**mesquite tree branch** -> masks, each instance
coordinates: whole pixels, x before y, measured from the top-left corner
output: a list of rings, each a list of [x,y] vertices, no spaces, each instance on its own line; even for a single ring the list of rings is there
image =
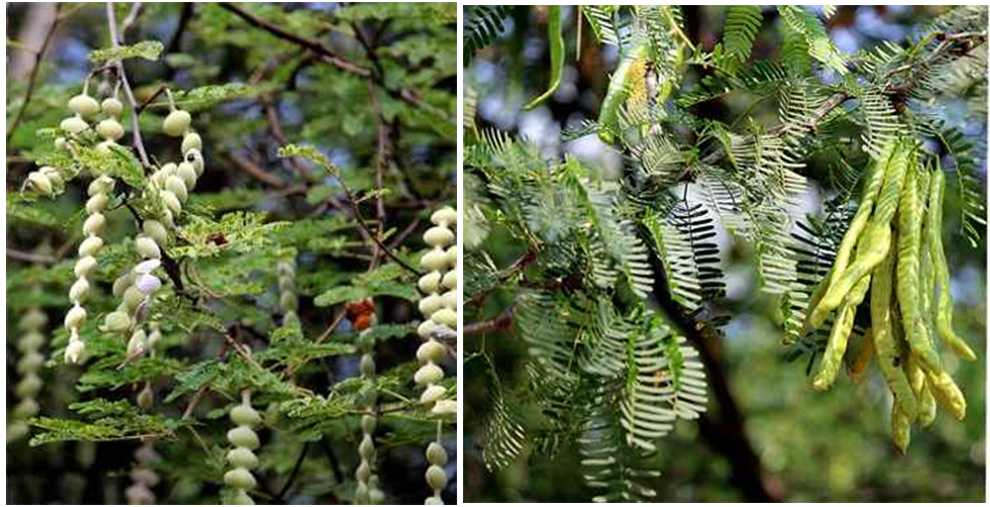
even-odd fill
[[[138,105],[129,82],[127,78],[124,65],[122,60],[117,60],[113,64],[120,79],[127,99],[131,109],[131,122],[133,141],[133,145],[138,152],[143,166],[146,168],[152,167],[144,146],[141,134],[138,115]],[[106,6],[108,27],[110,32],[111,46],[114,49],[119,49],[122,40],[118,32],[113,2],[107,2]]]

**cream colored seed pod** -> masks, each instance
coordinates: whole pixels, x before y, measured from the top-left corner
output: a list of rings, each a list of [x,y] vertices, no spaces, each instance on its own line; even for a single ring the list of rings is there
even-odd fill
[[[97,132],[105,139],[112,141],[116,141],[124,136],[124,128],[119,122],[113,119],[108,119],[100,122],[97,127]]]
[[[93,98],[85,94],[80,94],[71,98],[68,103],[69,108],[78,115],[82,117],[90,117],[96,115],[100,110],[100,104]]]
[[[28,174],[27,187],[33,190],[39,195],[48,196],[52,194],[53,190],[53,185],[50,178],[44,174],[39,172],[32,172]]]
[[[197,133],[193,132],[189,132],[183,136],[183,139],[181,145],[181,151],[184,156],[191,150],[202,150],[202,139]]]
[[[168,135],[174,137],[183,136],[187,131],[191,123],[191,117],[188,112],[181,110],[174,110],[167,116],[163,122],[163,131]]]
[[[49,318],[37,307],[32,307],[22,317],[17,327],[23,334],[16,344],[20,355],[16,368],[21,377],[14,389],[15,395],[21,399],[14,408],[12,421],[7,427],[7,443],[29,434],[29,427],[25,421],[37,415],[39,411],[39,406],[36,400],[42,388],[43,383],[38,371],[44,361],[44,357],[39,351],[44,342],[44,337],[41,333]]]
[[[71,134],[78,134],[89,128],[89,124],[84,120],[76,115],[65,119],[60,123],[60,128],[65,131]]]
[[[113,98],[105,98],[101,104],[101,108],[104,113],[105,114],[112,117],[117,117],[121,115],[123,110],[123,105],[119,99]]]
[[[253,500],[247,492],[256,488],[257,484],[256,480],[250,471],[258,466],[258,458],[252,451],[259,447],[259,438],[252,428],[261,423],[261,416],[250,404],[250,392],[245,390],[242,394],[242,400],[241,404],[232,408],[230,412],[231,421],[237,426],[227,433],[228,440],[234,447],[227,453],[227,462],[233,467],[224,474],[224,483],[235,490],[234,501],[239,504],[254,504]]]

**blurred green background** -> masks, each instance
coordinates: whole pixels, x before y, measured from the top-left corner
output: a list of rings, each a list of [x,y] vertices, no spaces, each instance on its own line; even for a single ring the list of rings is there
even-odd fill
[[[946,353],[947,367],[966,394],[969,405],[967,418],[961,423],[943,413],[928,430],[914,430],[908,455],[901,457],[891,442],[889,424],[890,397],[875,365],[865,383],[855,387],[844,374],[833,390],[822,394],[811,389],[806,356],[790,363],[784,359],[783,334],[777,320],[777,302],[759,291],[752,254],[745,245],[722,238],[723,266],[728,279],[728,310],[732,317],[724,339],[712,345],[719,371],[708,373],[723,376],[739,416],[711,396],[708,417],[699,423],[679,422],[677,430],[659,445],[662,476],[651,484],[660,501],[742,501],[763,498],[800,502],[831,501],[892,502],[985,500],[986,238],[974,249],[959,235],[957,200],[947,197],[944,229],[953,233],[946,241],[956,307],[954,316],[957,330],[981,357],[977,363],[961,363]],[[611,175],[621,167],[621,157],[591,136],[563,143],[560,131],[595,117],[617,59],[614,48],[599,46],[585,24],[580,62],[575,62],[575,8],[565,8],[566,67],[560,87],[551,99],[533,111],[523,112],[521,106],[544,90],[550,78],[545,8],[516,7],[499,39],[475,56],[464,79],[477,91],[479,128],[497,128],[532,140],[549,158],[571,154]],[[551,460],[538,453],[524,454],[506,469],[494,474],[485,469],[481,454],[482,431],[489,407],[487,366],[479,355],[465,362],[465,499],[470,502],[542,501],[586,502],[594,495],[582,481],[579,455],[569,448]],[[934,6],[840,7],[827,26],[838,47],[848,53],[887,40],[898,44],[945,8]],[[495,360],[499,371],[523,377],[520,365],[526,346],[509,332],[465,337],[465,358],[485,347]],[[685,6],[684,12],[690,38],[709,50],[721,37],[724,6]],[[947,123],[963,130],[982,154],[986,152],[986,113],[962,102],[948,105],[943,113]],[[754,48],[754,59],[774,58],[779,48],[776,13],[771,9],[764,11],[763,30]],[[704,117],[733,118],[753,104],[745,101],[714,101]],[[807,173],[816,189],[805,211],[820,211],[825,168],[811,164]],[[497,266],[506,266],[520,255],[507,241],[501,251],[489,249]],[[479,314],[490,318],[509,303],[493,294]],[[739,468],[753,465],[740,455],[752,450],[762,474]],[[772,100],[753,109],[753,116],[775,114]],[[986,159],[978,161],[983,196],[986,192]]]

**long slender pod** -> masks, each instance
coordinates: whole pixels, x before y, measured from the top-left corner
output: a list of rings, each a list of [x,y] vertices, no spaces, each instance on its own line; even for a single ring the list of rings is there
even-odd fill
[[[857,308],[864,299],[870,284],[870,276],[868,275],[859,280],[850,292],[840,308],[838,317],[831,330],[827,347],[824,353],[820,369],[813,382],[813,387],[817,390],[823,391],[828,389],[834,382],[842,364],[842,360],[848,343],[848,339],[853,327]]]
[[[892,159],[892,152],[897,144],[893,142],[888,144],[884,154],[881,159],[872,164],[868,178],[863,186],[861,202],[858,209],[842,239],[832,268],[816,290],[810,302],[814,310],[808,314],[806,326],[818,327],[824,323],[828,312],[819,311],[818,303],[836,275],[844,273],[851,257],[854,248],[863,232],[866,228],[873,213],[875,203],[883,184],[888,165]]]
[[[892,243],[891,221],[896,213],[911,150],[900,141],[890,154],[890,159],[886,171],[883,184],[872,219],[857,245],[864,250],[843,273],[834,273],[838,277],[830,287],[815,310],[818,315],[811,323],[821,325],[828,313],[839,306],[849,292],[858,281],[873,270],[886,258]]]
[[[960,358],[974,362],[978,358],[973,351],[952,329],[952,312],[953,306],[950,282],[950,277],[942,242],[942,209],[945,186],[945,174],[937,165],[932,175],[929,193],[929,210],[926,220],[926,228],[929,249],[933,265],[933,271],[937,294],[937,303],[935,313],[937,330],[939,338],[955,352]]]
[[[884,377],[902,411],[913,420],[917,413],[917,403],[901,364],[903,360],[898,349],[893,330],[895,323],[892,310],[894,259],[892,255],[884,258],[873,273],[870,294],[870,306],[872,325],[872,335],[877,359]]]

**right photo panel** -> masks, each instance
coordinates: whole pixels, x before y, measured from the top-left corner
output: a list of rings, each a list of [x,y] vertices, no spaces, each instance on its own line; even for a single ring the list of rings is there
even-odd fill
[[[463,367],[463,497],[466,502],[907,502],[981,502],[985,499],[987,79],[987,6],[473,6],[463,8],[464,200],[462,207]]]

